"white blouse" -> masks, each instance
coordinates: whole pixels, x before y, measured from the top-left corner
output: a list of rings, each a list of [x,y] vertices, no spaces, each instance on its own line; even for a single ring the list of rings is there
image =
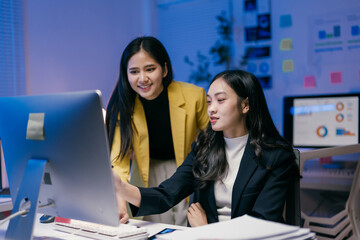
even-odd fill
[[[231,207],[232,193],[233,187],[239,168],[240,164],[248,138],[248,134],[243,136],[235,138],[226,138],[224,137],[226,145],[225,147],[226,155],[229,166],[227,175],[221,180],[215,182],[214,187],[215,198],[216,202],[219,221],[231,220]]]

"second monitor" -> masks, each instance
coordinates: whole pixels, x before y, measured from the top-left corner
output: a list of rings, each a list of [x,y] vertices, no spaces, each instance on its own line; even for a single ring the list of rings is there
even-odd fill
[[[334,146],[355,144],[359,143],[359,134],[360,94],[340,94],[308,96],[290,96],[284,98],[284,122],[283,127],[284,137],[292,143],[296,147],[327,147]]]

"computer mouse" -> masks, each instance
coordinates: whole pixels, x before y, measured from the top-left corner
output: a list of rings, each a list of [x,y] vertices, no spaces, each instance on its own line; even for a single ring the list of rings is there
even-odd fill
[[[44,215],[40,217],[40,223],[50,223],[54,222],[55,218],[55,216],[48,215]]]

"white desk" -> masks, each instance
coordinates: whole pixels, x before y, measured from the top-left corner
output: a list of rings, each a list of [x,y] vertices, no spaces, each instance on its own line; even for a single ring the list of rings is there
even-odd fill
[[[11,211],[13,207],[12,202],[10,197],[1,197],[0,195],[0,212],[2,212]]]
[[[179,240],[188,239],[263,239],[267,238],[274,239],[293,239],[296,235],[298,239],[309,239],[315,235],[307,229],[259,219],[245,215],[244,216],[230,220],[230,221],[216,223],[194,228],[189,228],[165,224],[154,223],[138,220],[130,220],[129,224],[147,228],[149,236],[153,235],[166,228],[184,229],[184,231],[175,231],[175,235],[162,235],[163,239]],[[69,234],[54,230],[54,223],[42,224],[39,222],[40,214],[37,214],[38,218],[35,225],[34,239],[59,240],[68,239],[85,240],[89,240],[89,238]],[[7,224],[4,224],[4,226],[0,226],[0,239],[4,239]]]
[[[89,238],[73,235],[66,233],[54,230],[53,223],[44,224],[39,222],[39,220],[42,214],[38,214],[33,235],[35,240],[37,238],[50,240],[51,239],[57,240],[68,239],[85,240],[89,240]],[[154,223],[133,219],[131,219],[129,223],[130,224],[145,228],[148,230],[149,236],[153,235],[166,228],[184,229],[185,227],[178,226],[158,223]],[[0,239],[4,239],[8,223],[4,223],[3,225],[0,225]]]

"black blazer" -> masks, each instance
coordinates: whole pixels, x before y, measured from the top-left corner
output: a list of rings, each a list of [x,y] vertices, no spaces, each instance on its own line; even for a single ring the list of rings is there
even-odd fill
[[[264,149],[263,156],[263,166],[259,163],[255,154],[248,140],[244,153],[232,191],[231,218],[239,217],[246,214],[261,218],[278,222],[284,222],[282,215],[285,201],[290,182],[290,178],[293,174],[292,170],[295,164],[293,151],[288,151],[280,148],[274,149]],[[197,189],[197,181],[192,172],[192,164],[195,157],[194,148],[192,150],[187,157],[184,162],[176,171],[172,177],[166,180],[157,187],[153,188],[140,188],[141,198],[141,203],[139,209],[131,204],[131,209],[134,216],[141,216],[161,213],[166,211],[194,192],[194,202],[199,202],[205,211],[207,216],[208,223],[218,222],[218,217],[215,197],[214,192],[214,182],[209,183],[204,189]]]

